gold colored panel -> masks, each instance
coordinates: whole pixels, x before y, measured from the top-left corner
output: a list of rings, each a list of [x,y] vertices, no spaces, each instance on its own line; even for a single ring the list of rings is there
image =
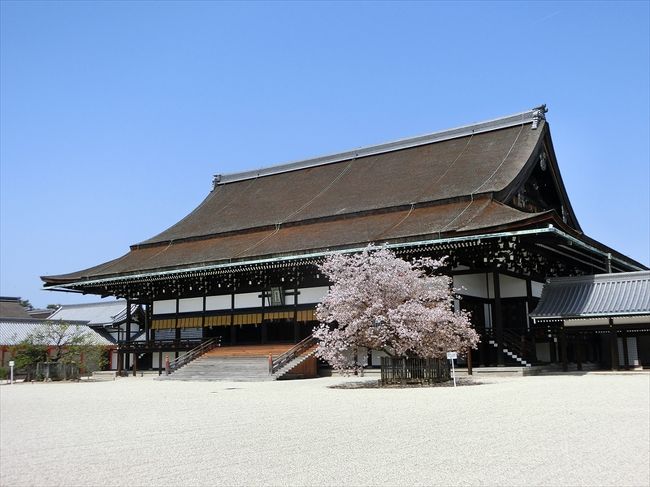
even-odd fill
[[[175,328],[176,324],[176,320],[172,318],[173,319],[160,319],[156,320],[156,319],[152,320],[152,329],[157,330],[162,329],[166,329]]]
[[[315,310],[300,310],[299,312],[298,310],[297,320],[300,321],[311,321],[315,320]]]
[[[220,315],[216,316],[210,316],[206,317],[205,322],[205,326],[229,326],[231,323],[231,315]]]

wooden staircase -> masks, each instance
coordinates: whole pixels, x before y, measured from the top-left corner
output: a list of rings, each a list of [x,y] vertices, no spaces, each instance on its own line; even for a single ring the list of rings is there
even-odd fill
[[[304,340],[298,344],[273,344],[228,346],[213,348],[184,365],[165,378],[171,380],[202,381],[270,381],[284,376],[301,363],[313,356],[316,348],[312,345],[306,348]],[[272,363],[283,364],[275,370],[272,370]],[[276,359],[270,360],[270,356]]]

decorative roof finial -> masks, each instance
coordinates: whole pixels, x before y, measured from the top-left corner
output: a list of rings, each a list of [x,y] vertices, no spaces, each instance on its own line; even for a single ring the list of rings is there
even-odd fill
[[[213,189],[215,189],[217,185],[221,182],[222,178],[222,176],[221,174],[217,174],[213,176],[212,185],[213,183]]]
[[[538,107],[537,107],[532,110],[532,129],[534,130],[538,128],[538,125],[541,120],[545,120],[545,115],[548,111],[546,104],[544,104]]]

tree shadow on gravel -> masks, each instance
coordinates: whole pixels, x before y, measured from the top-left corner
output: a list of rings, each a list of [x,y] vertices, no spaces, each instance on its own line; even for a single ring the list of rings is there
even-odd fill
[[[394,389],[417,388],[427,388],[450,387],[454,387],[453,381],[449,381],[431,384],[425,384],[413,383],[401,384],[381,385],[379,380],[375,381],[364,381],[350,382],[332,385],[327,387],[334,389]],[[456,383],[457,387],[473,386],[482,385],[482,382],[466,378],[457,378]]]

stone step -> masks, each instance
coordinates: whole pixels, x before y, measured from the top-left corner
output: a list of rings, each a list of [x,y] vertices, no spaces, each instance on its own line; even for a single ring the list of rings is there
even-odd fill
[[[225,357],[221,356],[217,357],[204,355],[189,363],[165,378],[169,380],[204,381],[265,381],[272,380],[275,378],[268,374],[268,359],[263,357]]]

